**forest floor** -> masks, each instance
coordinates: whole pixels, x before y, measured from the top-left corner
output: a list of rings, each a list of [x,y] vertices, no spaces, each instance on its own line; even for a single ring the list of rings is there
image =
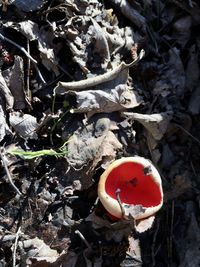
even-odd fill
[[[5,1],[0,2],[1,23],[0,36],[0,149],[0,267],[6,266],[55,267],[126,267],[130,266],[175,267],[200,267],[200,106],[200,30],[200,3],[196,0],[149,0],[145,1],[117,0],[104,1],[100,0],[19,0]],[[137,231],[133,223],[121,220],[113,221],[104,208],[98,198],[98,184],[100,176],[113,160],[136,155],[149,159],[158,170],[162,179],[164,195],[164,205],[156,215],[154,222],[143,231]]]

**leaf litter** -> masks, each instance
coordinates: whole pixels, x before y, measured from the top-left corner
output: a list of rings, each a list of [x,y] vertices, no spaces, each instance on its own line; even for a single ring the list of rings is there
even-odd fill
[[[2,266],[88,266],[125,266],[196,266],[200,265],[199,252],[199,221],[197,216],[199,209],[199,156],[200,132],[199,115],[200,111],[199,68],[199,58],[200,40],[198,32],[200,6],[198,1],[123,1],[113,0],[109,2],[93,0],[28,1],[1,1],[0,62],[0,140],[1,144],[0,217],[0,238],[1,245],[0,262]],[[126,207],[127,220],[116,220],[107,213],[98,199],[97,188],[99,177],[110,163],[119,157],[140,155],[151,160],[158,169],[162,178],[165,198],[162,210],[156,215],[143,220],[136,221],[129,216],[130,211]],[[135,206],[131,212],[137,214],[139,207]]]

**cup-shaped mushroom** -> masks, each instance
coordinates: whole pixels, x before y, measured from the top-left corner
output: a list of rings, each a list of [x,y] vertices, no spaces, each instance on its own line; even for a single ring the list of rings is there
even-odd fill
[[[163,196],[162,183],[161,178],[157,170],[151,162],[147,159],[137,156],[132,157],[128,157],[119,159],[115,161],[110,165],[108,167],[101,176],[99,181],[98,188],[98,195],[101,202],[109,214],[117,218],[121,218],[123,217],[128,218],[130,214],[135,220],[139,220],[150,216],[156,213],[161,207],[163,203]],[[122,213],[125,211],[125,214]]]

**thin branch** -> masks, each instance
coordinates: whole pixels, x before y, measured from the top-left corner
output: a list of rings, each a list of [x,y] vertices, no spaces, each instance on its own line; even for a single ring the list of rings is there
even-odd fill
[[[38,64],[33,63],[36,70],[38,74],[38,75],[40,78],[43,84],[46,85],[47,83],[43,77],[37,65]]]
[[[79,230],[76,230],[75,233],[76,234],[79,236],[88,248],[91,252],[92,251],[92,247],[91,246],[82,234]]]
[[[16,235],[14,246],[13,255],[13,267],[17,266],[16,265],[16,252],[18,243],[19,235],[21,232],[21,227],[19,227],[17,232]]]
[[[27,94],[29,101],[31,100],[31,96],[30,85],[30,58],[28,58],[27,63]],[[29,39],[27,39],[27,51],[30,55],[30,46]]]
[[[37,65],[37,61],[30,55],[31,54],[27,52],[24,47],[21,46],[15,42],[10,39],[6,37],[0,33],[0,39],[3,39],[1,40],[6,41],[13,45],[23,52],[27,57],[29,59],[32,61],[41,80],[43,84],[46,84],[46,82],[43,77]]]
[[[121,191],[119,188],[118,188],[115,193],[116,195],[117,200],[119,204],[122,214],[122,218],[126,217],[125,216],[125,211],[123,206],[119,195]]]
[[[8,179],[10,183],[13,188],[17,193],[18,194],[21,196],[22,194],[19,190],[15,185],[13,181],[9,171],[8,168],[5,155],[4,155],[3,151],[0,151],[0,156],[6,172]]]
[[[158,219],[157,224],[157,226],[154,233],[153,238],[153,240],[151,250],[152,263],[152,267],[155,267],[156,264],[155,259],[156,251],[155,253],[156,240],[158,233],[160,225],[160,221]]]
[[[1,40],[6,41],[10,43],[22,51],[33,63],[37,64],[37,62],[25,49],[25,48],[17,44],[17,43],[6,37],[0,33],[0,39],[3,39]]]
[[[173,124],[175,125],[183,131],[195,141],[200,145],[200,140],[195,137],[188,131],[183,127],[180,125],[176,123]]]

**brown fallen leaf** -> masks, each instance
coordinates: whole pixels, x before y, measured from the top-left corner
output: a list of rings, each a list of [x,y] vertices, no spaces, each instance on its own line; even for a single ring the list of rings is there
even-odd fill
[[[123,147],[115,135],[110,129],[111,127],[111,123],[110,119],[100,115],[94,117],[84,126],[78,129],[70,139],[68,146],[68,153],[67,158],[71,171],[69,170],[67,174],[67,178],[71,183],[73,180],[77,180],[77,176],[82,184],[82,189],[87,188],[91,185],[92,181],[92,175],[97,164],[101,162],[103,163],[107,163],[115,159],[117,151]]]
[[[111,112],[123,110],[130,108],[138,107],[141,103],[141,99],[137,93],[136,91],[131,90],[124,84],[119,84],[112,88],[110,84],[105,85],[104,84],[105,88],[104,90],[89,90],[81,92],[74,92],[75,95],[77,100],[77,108],[74,109],[75,112],[86,112],[88,113],[88,117],[92,116],[94,113],[107,112]],[[121,74],[118,75],[121,76]]]
[[[142,233],[152,228],[155,218],[154,214],[153,216],[151,216],[147,218],[140,220],[136,221],[136,223],[135,228],[138,233]]]
[[[134,238],[133,236],[129,236],[128,238],[129,244],[128,250],[126,252],[126,257],[120,265],[122,267],[128,267],[133,266],[142,267],[141,249],[140,246],[139,239]]]
[[[15,56],[14,65],[11,67],[3,71],[3,76],[14,98],[14,108],[17,109],[24,109],[26,106],[27,102],[25,98],[24,87],[24,68],[23,59],[19,56]]]
[[[10,134],[12,134],[7,124],[6,119],[6,115],[5,106],[3,102],[4,102],[1,96],[0,98],[0,142],[2,141],[7,133]]]
[[[5,98],[6,102],[6,106],[7,110],[12,110],[14,105],[14,98],[12,94],[11,93],[11,92],[6,83],[4,77],[3,78],[1,71],[0,73],[0,92]]]
[[[14,128],[15,132],[25,139],[31,138],[32,139],[37,139],[36,128],[37,130],[38,124],[36,118],[29,114],[23,114],[19,112],[13,112],[9,114],[9,119],[10,125]]]
[[[125,116],[127,116],[132,119],[137,121],[143,125],[147,131],[151,133],[151,134],[155,140],[161,140],[167,130],[168,126],[169,123],[172,118],[172,113],[170,112],[163,112],[159,114],[149,114],[151,115],[146,114],[132,113],[126,112],[121,113]]]
[[[46,264],[48,263],[55,262],[57,259],[59,255],[57,251],[52,249],[47,245],[44,243],[45,242],[37,237],[36,238],[22,241],[19,241],[19,246],[22,250],[26,251],[27,262],[27,266],[33,267],[46,266],[50,266]],[[42,263],[43,265],[40,264]]]

